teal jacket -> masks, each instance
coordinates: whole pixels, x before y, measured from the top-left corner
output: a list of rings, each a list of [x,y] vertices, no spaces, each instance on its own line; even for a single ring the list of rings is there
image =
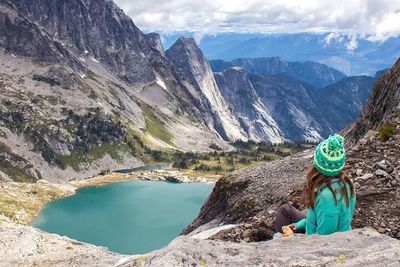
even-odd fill
[[[332,183],[332,187],[336,195],[338,202],[336,203],[332,193],[327,186],[321,189],[316,198],[316,202],[314,208],[308,208],[306,218],[296,223],[295,226],[298,231],[304,231],[308,235],[314,234],[325,235],[331,234],[337,232],[351,231],[351,224],[355,207],[356,197],[350,197],[349,206],[347,208],[345,199],[341,194],[342,183],[338,181]],[[350,187],[347,186],[348,195],[350,196]]]

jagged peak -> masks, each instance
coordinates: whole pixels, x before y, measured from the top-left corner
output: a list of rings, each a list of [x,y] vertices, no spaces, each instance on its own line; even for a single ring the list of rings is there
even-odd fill
[[[196,46],[197,48],[197,44],[194,38],[190,37],[183,37],[183,36],[179,38],[176,42],[177,43],[182,43],[186,45]]]
[[[196,42],[193,38],[181,37],[166,51],[167,56],[169,54],[171,55],[175,53],[179,53],[196,54],[199,60],[200,59],[204,59],[205,61],[205,58],[201,50],[198,46]]]
[[[162,43],[161,38],[159,34],[155,32],[150,32],[152,33],[148,33],[145,35],[151,47],[159,52],[163,56],[165,56],[165,53],[164,48]]]
[[[193,73],[199,74],[203,74],[209,71],[211,74],[211,67],[205,57],[201,50],[197,45],[193,38],[180,37],[165,53],[168,59],[172,61],[177,68],[181,70],[186,69],[186,71],[190,68],[192,73],[189,76],[193,75]]]

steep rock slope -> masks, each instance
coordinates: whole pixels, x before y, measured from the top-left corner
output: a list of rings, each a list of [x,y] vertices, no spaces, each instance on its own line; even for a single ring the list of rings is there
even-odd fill
[[[218,88],[209,64],[198,47],[193,39],[184,38],[182,37],[166,51],[166,56],[172,61],[174,65],[181,73],[183,78],[190,82],[193,86],[191,93],[193,97],[199,102],[204,111],[211,110],[211,117],[206,119],[207,122],[213,126],[221,137],[227,140],[243,139],[244,136],[239,123],[233,115],[221,94]]]
[[[129,82],[149,82],[154,81],[155,77],[150,61],[153,52],[147,42],[144,34],[133,24],[132,20],[128,17],[111,1],[94,1],[90,0],[80,1],[64,1],[58,0],[54,1],[42,0],[29,1],[25,0],[9,1],[15,5],[18,11],[25,15],[28,19],[42,27],[52,36],[58,40],[65,46],[69,47],[78,54],[90,54],[95,59],[108,65],[113,72],[117,73],[119,77]],[[79,23],[71,17],[78,18]]]
[[[208,128],[204,121],[203,114],[190,93],[190,82],[186,85],[181,82],[180,74],[164,56],[159,38],[155,34],[144,35],[122,11],[111,0],[94,1],[50,1],[46,0],[24,1],[0,0],[0,56],[1,60],[0,77],[0,117],[2,169],[5,178],[33,181],[42,178],[55,180],[86,177],[98,174],[102,170],[137,166],[145,154],[145,147],[160,148],[207,149],[210,143],[217,143],[223,147],[227,145],[214,132],[214,128]]]
[[[263,104],[269,108],[273,117],[277,122],[284,133],[285,138],[295,141],[300,141],[305,140],[313,142],[317,141],[326,136],[334,132],[339,130],[341,125],[338,123],[333,123],[333,120],[329,120],[330,113],[325,111],[325,105],[329,100],[321,96],[319,90],[307,84],[286,76],[280,75],[270,76],[250,75],[250,80]]]
[[[147,38],[151,47],[156,50],[163,56],[165,56],[165,54],[164,47],[163,47],[160,35],[157,33],[148,33],[147,35],[146,33],[146,38]]]
[[[211,60],[210,63],[214,72],[219,72],[229,67],[238,66],[244,68],[250,73],[264,75],[269,75],[284,74],[295,79],[305,82],[317,87],[323,87],[334,83],[346,77],[345,74],[337,70],[326,65],[310,61],[304,62],[289,62],[279,57],[273,57],[269,58],[238,58],[228,62],[221,60]]]
[[[59,43],[55,41],[36,25],[30,21],[10,4],[7,0],[2,0],[0,3],[0,36],[2,36],[0,44],[7,52],[11,52],[17,55],[21,55],[33,58],[39,61],[49,63],[56,63],[61,61],[68,62],[72,65],[81,70],[83,69],[82,64],[75,58]]]
[[[270,114],[269,108],[262,103],[257,94],[250,81],[247,73],[243,69],[236,67],[230,68],[220,73],[215,73],[214,76],[220,90],[226,101],[230,106],[233,112],[238,119],[248,138],[252,140],[261,141],[269,140],[274,143],[279,143],[283,141],[283,134],[275,121]]]
[[[347,125],[353,122],[355,118],[360,115],[367,101],[369,96],[376,81],[376,78],[371,77],[367,76],[351,76],[353,77],[348,77],[338,82],[327,87],[323,88],[322,92],[331,102],[336,104],[335,107],[341,107],[340,114],[349,118],[342,124]],[[365,90],[369,88],[371,88],[371,90]]]
[[[398,60],[395,65],[378,80],[361,116],[348,130],[347,138],[352,142],[359,140],[370,130],[377,130],[382,123],[386,121],[390,122],[391,119],[398,116],[400,109],[400,60]]]
[[[368,226],[393,237],[400,238],[400,233],[398,207],[400,196],[400,167],[398,159],[400,155],[400,144],[399,95],[400,88],[399,77],[400,70],[398,61],[389,72],[378,81],[359,120],[354,124],[346,134],[347,143],[351,144],[359,139],[358,145],[348,145],[347,149],[348,157],[345,169],[354,179],[357,192],[357,205],[353,223],[354,228]],[[301,197],[307,168],[312,162],[312,150],[285,159],[264,164],[257,167],[234,172],[218,182],[209,198],[201,210],[199,215],[183,233],[195,232],[211,228],[221,224],[240,224],[235,228],[230,229],[213,236],[217,239],[240,241],[264,240],[270,238],[273,233],[276,210],[284,203],[291,202],[299,208],[303,208]],[[385,121],[389,122],[395,127],[388,139],[383,140],[376,130]]]

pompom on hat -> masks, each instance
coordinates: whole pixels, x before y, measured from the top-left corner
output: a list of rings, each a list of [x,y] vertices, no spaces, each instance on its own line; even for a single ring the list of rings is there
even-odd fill
[[[321,173],[327,176],[334,177],[339,175],[345,165],[346,161],[346,155],[344,147],[344,138],[338,134],[334,134],[336,135],[331,136],[319,143],[315,151],[313,163],[315,168]]]

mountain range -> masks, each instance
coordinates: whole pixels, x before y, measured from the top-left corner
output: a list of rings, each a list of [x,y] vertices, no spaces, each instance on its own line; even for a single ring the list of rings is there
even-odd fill
[[[199,38],[199,45],[206,57],[210,60],[220,59],[227,60],[232,60],[236,58],[249,58],[272,57],[278,56],[290,61],[312,61],[328,65],[341,71],[348,75],[373,75],[376,71],[391,67],[397,59],[400,52],[400,37],[394,37],[381,41],[374,41],[358,37],[335,33],[306,33],[282,34],[238,33],[227,32],[210,35],[206,35]],[[192,33],[188,32],[181,32],[176,34],[163,34],[162,37],[165,47],[169,47],[174,42],[181,36],[189,37],[196,36]]]
[[[208,61],[194,40],[190,38],[179,38],[169,49],[164,50],[160,36],[155,33],[144,34],[123,11],[110,0],[0,0],[0,137],[1,179],[12,177],[17,180],[56,179],[86,177],[104,170],[136,165],[145,160],[147,151],[153,149],[206,150],[213,144],[225,149],[229,148],[229,142],[240,139],[278,143],[288,141],[315,141],[341,129],[354,120],[360,112],[376,78],[367,76],[347,77],[344,73],[322,64],[313,62],[289,62],[279,58],[240,59],[229,61]]]

